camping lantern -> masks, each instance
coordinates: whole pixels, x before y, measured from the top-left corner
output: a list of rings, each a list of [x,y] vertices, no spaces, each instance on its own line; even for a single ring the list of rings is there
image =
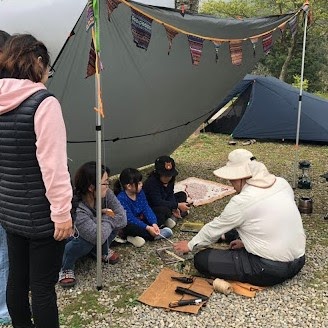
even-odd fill
[[[299,162],[299,169],[303,170],[301,175],[298,179],[298,188],[303,189],[311,189],[312,185],[310,177],[311,165],[312,164],[308,161],[304,160]]]

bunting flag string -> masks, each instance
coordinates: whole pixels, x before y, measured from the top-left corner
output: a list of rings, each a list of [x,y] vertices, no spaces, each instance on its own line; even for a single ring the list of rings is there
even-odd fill
[[[184,30],[176,27],[165,22],[152,16],[146,12],[140,9],[133,4],[129,2],[126,0],[116,0],[118,1],[125,4],[126,5],[136,12],[138,12],[146,17],[159,24],[165,26],[163,27],[168,27],[177,32],[186,35],[190,35],[195,36],[204,40],[215,41],[227,42],[232,41],[245,41],[251,38],[259,37],[257,38],[259,38],[264,36],[275,31],[279,27],[276,27],[268,31],[264,32],[260,34],[250,36],[245,38],[239,39],[232,39],[218,38],[205,36],[193,33]],[[301,8],[291,16],[285,23],[289,22],[291,20],[295,17],[299,15],[302,10],[302,8]]]
[[[172,42],[174,38],[178,33],[178,32],[172,29],[171,28],[164,25],[164,29],[165,28],[169,44],[168,53],[169,56],[171,50],[172,44]]]
[[[268,33],[268,34],[264,36],[262,40],[263,50],[266,55],[269,54],[273,45],[273,42],[272,33]]]
[[[190,35],[188,35],[188,39],[191,57],[192,59],[192,64],[195,65],[199,65],[203,47],[203,39]]]
[[[147,50],[150,42],[152,30],[152,23],[154,21],[164,26],[168,40],[168,56],[172,48],[173,39],[177,34],[181,33],[187,36],[193,65],[199,65],[202,53],[204,40],[208,40],[214,44],[215,52],[215,61],[218,62],[219,56],[219,48],[225,42],[229,42],[229,47],[231,59],[233,65],[241,65],[243,57],[242,44],[243,41],[250,40],[253,47],[253,55],[256,56],[256,46],[259,40],[262,39],[263,50],[265,54],[269,53],[273,45],[273,32],[278,29],[283,33],[288,23],[293,37],[297,29],[297,19],[299,14],[307,9],[307,3],[290,17],[285,22],[271,30],[255,35],[240,39],[226,39],[209,37],[191,33],[164,22],[150,15],[146,12],[126,0],[107,0],[108,19],[110,20],[110,16],[121,2],[131,8],[131,29],[134,43],[141,49]],[[88,66],[87,71],[87,77],[94,74],[97,68],[95,63],[99,58],[99,65],[98,69],[102,69],[102,67],[97,46],[99,39],[99,31],[95,27],[95,39],[90,49]],[[87,9],[87,31],[92,27],[97,26],[97,17],[93,14],[99,11],[94,9],[99,7],[98,0],[88,0]]]
[[[230,41],[229,44],[231,59],[233,65],[241,65],[242,61],[243,54],[242,53],[242,41],[240,40],[233,40],[235,41]]]
[[[110,17],[113,11],[116,9],[120,2],[119,0],[107,0],[107,5],[108,19],[110,22]]]
[[[150,40],[151,36],[152,24],[152,19],[144,15],[139,12],[132,9],[131,20],[131,28],[133,37],[133,41],[134,41],[137,47],[147,50]]]

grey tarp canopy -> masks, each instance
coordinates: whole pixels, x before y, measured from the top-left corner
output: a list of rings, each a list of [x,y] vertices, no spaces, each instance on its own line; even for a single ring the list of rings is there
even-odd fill
[[[299,95],[300,90],[274,77],[248,75],[231,90],[226,98],[217,106],[218,111],[234,98],[237,97],[229,107],[217,118],[205,128],[205,132],[228,133],[237,138],[276,139],[295,140],[296,135]],[[315,142],[328,142],[328,100],[316,96],[307,92],[303,92],[302,99],[302,106],[300,130],[299,140]]]
[[[101,74],[102,92],[105,115],[103,122],[103,161],[116,173],[127,167],[139,167],[152,163],[157,156],[171,153],[200,126],[234,85],[247,74],[264,54],[261,36],[256,44],[255,53],[250,37],[273,30],[273,40],[280,36],[281,32],[278,26],[290,19],[293,14],[253,19],[219,19],[211,16],[185,14],[184,17],[177,11],[132,3],[139,9],[164,22],[182,30],[210,38],[235,39],[244,39],[242,46],[243,56],[242,65],[232,65],[229,49],[229,42],[223,42],[218,51],[218,59],[216,63],[214,43],[209,40],[205,40],[199,66],[192,65],[187,35],[180,33],[174,38],[171,51],[168,56],[168,40],[165,28],[157,22],[153,21],[151,40],[147,51],[139,48],[134,44],[131,31],[131,9],[121,2],[108,21],[106,1],[100,0],[100,28],[101,58],[104,68]],[[61,102],[67,129],[68,141],[68,152],[72,174],[83,162],[96,159],[95,105],[95,81],[93,77],[85,78],[91,40],[91,33],[86,33],[86,14],[84,10],[74,29],[74,35],[68,39],[55,63],[55,73],[47,86]],[[0,29],[6,29],[0,22]],[[49,38],[55,31],[49,31]]]

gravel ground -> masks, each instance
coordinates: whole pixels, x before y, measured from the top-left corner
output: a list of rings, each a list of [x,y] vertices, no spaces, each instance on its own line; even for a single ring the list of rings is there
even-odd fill
[[[312,214],[302,216],[307,238],[306,264],[299,275],[281,285],[268,288],[257,294],[255,298],[248,298],[233,294],[226,295],[213,293],[206,306],[196,315],[187,314],[155,308],[141,304],[136,300],[141,294],[154,280],[163,267],[163,263],[156,254],[156,248],[168,246],[168,242],[164,240],[150,243],[139,249],[127,244],[115,246],[120,255],[120,262],[115,265],[104,265],[102,273],[103,287],[99,292],[96,288],[96,262],[89,258],[78,263],[76,271],[78,282],[76,288],[64,290],[58,286],[58,301],[61,317],[61,327],[73,328],[132,327],[172,327],[176,328],[207,327],[301,327],[328,327],[328,247],[327,228],[328,220],[322,219],[327,210],[328,186],[319,175],[328,171],[327,154],[327,146],[301,146],[298,154],[300,159],[307,159],[313,164],[312,177],[314,187],[310,190],[295,189],[296,202],[300,196],[308,196],[313,198],[314,210]],[[180,171],[179,180],[192,176],[215,180],[211,172],[225,162],[228,153],[237,146],[227,146],[228,137],[223,136],[202,134],[189,138],[173,155]],[[258,142],[247,147],[259,160],[263,160],[272,172],[293,182],[293,167],[295,148],[292,144]],[[222,210],[230,198],[226,197],[211,204],[193,208],[187,220],[200,220],[207,222]],[[179,232],[179,224],[174,230],[173,240],[190,239],[194,234]],[[168,265],[172,269],[178,270],[177,265]]]

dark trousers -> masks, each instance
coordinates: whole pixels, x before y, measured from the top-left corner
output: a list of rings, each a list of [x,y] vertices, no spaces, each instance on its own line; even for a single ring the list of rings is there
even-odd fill
[[[271,261],[249,253],[245,249],[233,250],[221,250],[208,248],[195,254],[194,263],[196,269],[207,276],[220,278],[228,280],[234,280],[248,283],[260,286],[271,286],[282,282],[293,277],[301,270],[305,263],[305,255],[291,262],[287,262]]]
[[[26,328],[33,327],[31,320],[31,314],[29,300],[29,290],[31,291],[33,320],[36,328],[59,328],[59,324],[57,302],[55,287],[58,280],[58,274],[60,269],[65,243],[65,241],[55,241],[53,237],[38,239],[30,239],[10,233],[7,234],[9,265],[9,272],[7,288],[7,303],[12,322],[13,328]]]
[[[157,207],[152,207],[152,209],[157,217],[158,221],[158,222],[162,222],[163,225],[165,221],[172,216],[172,209],[168,208],[170,207],[160,206],[155,206]],[[174,194],[174,196],[178,203],[185,202],[186,202],[187,198],[187,194],[183,191],[181,191]]]

